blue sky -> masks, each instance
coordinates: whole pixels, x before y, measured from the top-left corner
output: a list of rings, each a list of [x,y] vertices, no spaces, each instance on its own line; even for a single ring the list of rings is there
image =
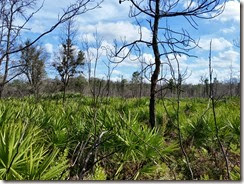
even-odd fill
[[[240,33],[240,2],[236,0],[231,0],[226,3],[225,11],[217,18],[210,20],[202,19],[204,20],[197,19],[198,25],[199,25],[197,30],[193,29],[187,22],[178,18],[174,19],[170,19],[170,26],[175,29],[179,29],[183,28],[188,30],[192,37],[200,40],[199,44],[202,48],[197,48],[189,53],[198,56],[198,58],[188,58],[184,56],[179,58],[181,70],[184,71],[187,67],[189,76],[185,83],[198,83],[201,76],[208,76],[208,65],[209,43],[211,39],[213,40],[212,49],[212,58],[214,70],[214,75],[221,81],[228,79],[230,75],[230,66],[232,63],[234,77],[239,78],[240,76],[240,52],[238,48],[234,46],[233,41],[235,39],[239,39]],[[135,23],[135,20],[128,17],[129,7],[129,3],[127,2],[120,4],[118,0],[104,0],[100,8],[86,13],[75,18],[79,29],[76,42],[78,47],[81,49],[82,38],[87,37],[92,43],[93,39],[93,33],[97,32],[99,36],[103,38],[103,46],[112,45],[114,39],[126,38],[127,42],[130,42],[139,37],[138,32],[138,27]],[[43,7],[33,18],[27,26],[32,30],[22,33],[23,39],[29,38],[33,39],[34,38],[44,31],[49,29],[51,25],[57,21],[58,15],[62,13],[62,9],[69,5],[73,1],[61,0],[46,0]],[[49,76],[53,78],[58,75],[49,64],[53,62],[53,53],[58,50],[60,43],[59,35],[62,31],[62,25],[60,27],[48,35],[42,38],[40,42],[50,54],[50,58],[47,64],[47,71]],[[133,72],[134,72],[140,69],[140,63],[136,61],[131,61],[127,59],[116,67],[112,76],[112,80],[118,80],[123,74],[123,78],[130,79]],[[98,66],[97,76],[101,78],[105,78],[106,68],[103,62],[107,60],[104,55],[100,60]],[[151,37],[150,31],[145,23],[142,28],[145,39],[150,39]],[[145,49],[144,55],[147,62],[154,59],[150,49]]]

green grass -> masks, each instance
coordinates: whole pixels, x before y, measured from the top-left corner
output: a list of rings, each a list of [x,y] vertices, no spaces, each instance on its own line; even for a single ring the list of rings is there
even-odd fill
[[[60,95],[45,96],[38,103],[31,97],[19,99],[9,98],[0,101],[0,179],[7,180],[55,180],[76,179],[85,167],[86,172],[82,174],[82,179],[97,180],[111,179],[126,180],[143,180],[150,179],[171,180],[175,179],[180,180],[189,179],[189,175],[184,158],[179,147],[179,143],[175,119],[176,115],[174,109],[175,99],[166,99],[165,103],[167,107],[168,115],[165,111],[162,100],[157,100],[156,110],[157,114],[157,126],[153,130],[148,125],[148,109],[149,99],[131,99],[111,98],[108,103],[103,99],[99,99],[99,104],[96,109],[91,98],[70,94],[64,107]],[[196,179],[225,179],[226,171],[223,158],[215,136],[215,128],[211,109],[204,114],[208,103],[208,99],[182,99],[180,106],[180,121],[183,138],[183,143],[191,163],[193,172]],[[216,107],[217,121],[220,132],[220,137],[228,153],[232,179],[240,180],[240,98],[227,98],[218,102]],[[90,151],[99,140],[99,145],[95,156],[94,152],[88,157]],[[94,160],[101,160],[93,165]]]

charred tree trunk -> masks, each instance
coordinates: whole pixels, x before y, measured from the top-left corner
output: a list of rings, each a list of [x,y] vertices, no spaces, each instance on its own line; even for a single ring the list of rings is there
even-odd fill
[[[149,112],[150,116],[149,121],[152,129],[153,128],[154,128],[156,123],[155,104],[156,89],[158,77],[160,72],[160,63],[161,65],[160,58],[160,54],[158,44],[158,31],[160,15],[159,6],[160,0],[156,0],[156,7],[154,20],[153,33],[152,43],[154,55],[155,57],[155,68],[151,78],[151,84],[150,97]]]

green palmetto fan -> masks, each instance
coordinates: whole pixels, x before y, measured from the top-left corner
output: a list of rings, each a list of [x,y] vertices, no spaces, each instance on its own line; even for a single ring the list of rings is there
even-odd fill
[[[163,137],[157,128],[151,129],[147,126],[142,124],[137,121],[137,115],[133,119],[129,112],[128,116],[121,117],[121,125],[120,130],[117,134],[118,141],[116,146],[122,147],[121,151],[122,155],[118,156],[123,160],[115,175],[119,176],[115,179],[120,179],[120,175],[121,171],[125,169],[128,165],[132,164],[133,165],[137,164],[139,168],[135,169],[136,173],[131,179],[139,179],[148,178],[157,172],[161,169],[166,170],[166,165],[162,163],[170,160],[170,156],[174,151],[178,150],[176,142],[171,144],[172,145],[167,145]]]
[[[62,173],[67,169],[68,165],[66,157],[66,152],[59,156],[59,150],[56,148],[51,149],[46,143],[46,142],[41,136],[42,131],[40,128],[20,123],[10,123],[3,126],[0,131],[0,180],[46,180],[59,179]]]

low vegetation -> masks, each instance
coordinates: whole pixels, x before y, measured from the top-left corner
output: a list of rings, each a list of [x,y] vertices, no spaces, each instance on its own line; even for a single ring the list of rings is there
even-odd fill
[[[62,93],[57,95],[42,97],[37,103],[34,97],[16,98],[8,98],[1,100],[0,107],[0,179],[5,180],[120,180],[182,180],[191,179],[185,158],[183,156],[179,145],[176,116],[174,108],[175,99],[158,99],[156,107],[157,115],[157,124],[152,130],[148,122],[148,106],[149,100],[145,98],[140,99],[100,98],[99,103],[95,103],[91,97],[82,97],[77,94],[67,94],[66,104],[62,104]],[[188,156],[195,179],[200,180],[218,180],[227,179],[227,173],[224,159],[215,136],[215,128],[213,116],[208,99],[200,98],[185,99],[181,101],[179,115],[183,146]],[[240,98],[223,98],[216,103],[216,111],[219,134],[229,160],[230,175],[232,180],[240,180]]]

